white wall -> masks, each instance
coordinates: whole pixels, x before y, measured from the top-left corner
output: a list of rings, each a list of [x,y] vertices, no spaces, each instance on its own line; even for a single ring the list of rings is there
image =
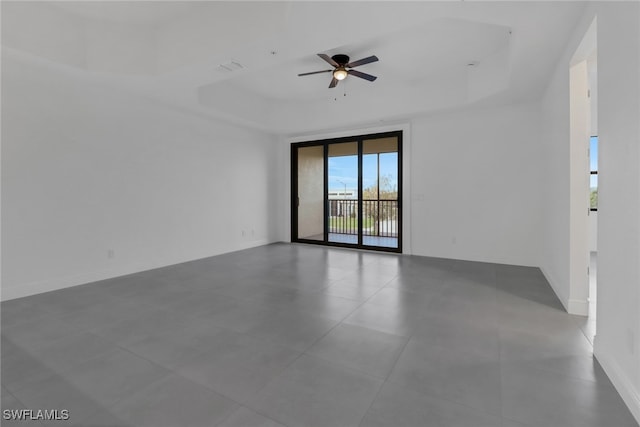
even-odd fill
[[[634,2],[600,2],[590,4],[567,46],[565,53],[558,61],[556,70],[545,92],[541,106],[543,117],[543,138],[547,183],[544,203],[542,268],[557,294],[566,303],[569,293],[569,66],[572,55],[593,19],[597,15],[599,172],[597,333],[595,340],[594,353],[638,421],[640,421],[640,353],[638,345],[640,341],[640,125],[638,119],[640,111],[640,36],[638,25],[640,5]]]
[[[560,300],[567,308],[569,296],[569,125],[570,121],[569,110],[569,60],[571,53],[565,56],[556,68],[541,102],[541,114],[542,118],[540,142],[544,160],[544,173],[541,178],[545,189],[542,200],[544,207],[542,211],[542,232],[541,269]]]
[[[61,66],[4,48],[2,55],[2,299],[8,299],[127,273],[204,257],[270,242],[275,239],[277,201],[269,197],[277,181],[276,172],[277,158],[276,137],[223,124],[175,110],[108,85],[100,76]]]
[[[439,115],[414,121],[412,128],[412,228],[413,254],[420,255],[534,266],[539,265],[541,204],[541,179],[544,172],[539,147],[539,111],[536,105],[512,105],[503,107]]]
[[[594,352],[640,423],[640,133],[640,4],[636,2],[600,5],[594,9],[598,17],[598,90],[599,172],[597,333]]]
[[[540,228],[541,156],[538,143],[540,112],[536,104],[524,104],[438,115],[413,120],[411,125],[405,124],[395,126],[363,128],[333,133],[294,137],[282,141],[281,158],[288,158],[290,143],[302,141],[403,129],[403,172],[404,178],[403,253],[410,254],[534,266],[539,266]],[[289,240],[287,211],[283,213],[282,240]],[[288,186],[291,174],[283,169],[282,184]],[[286,209],[291,205],[287,200]]]

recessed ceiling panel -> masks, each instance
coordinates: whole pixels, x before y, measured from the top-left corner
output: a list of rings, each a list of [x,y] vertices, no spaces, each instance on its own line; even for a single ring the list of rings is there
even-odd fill
[[[354,60],[371,55],[379,56],[379,62],[364,65],[357,70],[378,76],[376,82],[369,82],[349,76],[334,89],[327,89],[332,77],[330,73],[298,77],[296,74],[332,68],[313,51],[298,60],[277,64],[254,73],[246,73],[233,80],[233,84],[241,86],[266,100],[296,100],[322,99],[345,92],[365,95],[376,87],[413,87],[426,79],[431,79],[449,69],[464,67],[471,61],[481,63],[483,59],[507,47],[509,42],[509,27],[452,19],[440,19],[423,25],[357,44],[333,48],[324,52],[331,56],[340,53],[347,54]],[[230,81],[220,81],[219,85],[228,85]]]

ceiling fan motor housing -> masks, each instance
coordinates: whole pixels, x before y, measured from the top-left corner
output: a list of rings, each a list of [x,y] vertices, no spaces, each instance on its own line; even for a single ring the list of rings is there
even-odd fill
[[[331,57],[337,63],[342,66],[348,64],[350,59],[349,56],[342,54],[337,54]]]

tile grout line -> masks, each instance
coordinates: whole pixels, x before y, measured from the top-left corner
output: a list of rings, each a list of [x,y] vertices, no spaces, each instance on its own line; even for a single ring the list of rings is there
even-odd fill
[[[363,301],[358,305],[349,313],[348,313],[324,334],[312,343],[310,345],[288,364],[275,376],[262,387],[254,393],[254,396],[259,394],[263,390],[271,383],[281,377],[286,370],[302,357],[305,356],[317,357],[306,352],[335,329],[342,324],[344,320],[352,314],[388,284],[388,283],[394,279],[392,278],[381,288],[368,298]],[[379,378],[338,364],[337,365],[346,370],[380,380],[382,378]],[[261,415],[266,416],[262,412],[251,407],[248,407],[252,410]],[[328,361],[320,357],[319,359],[331,364],[335,363],[332,361]],[[384,385],[384,380],[376,393],[376,397],[383,385]],[[370,405],[372,404],[375,399],[374,397]],[[367,409],[368,412],[369,407]]]
[[[367,414],[371,409],[376,400],[380,394],[384,386],[387,384],[388,380],[396,366],[407,346],[412,338],[411,335],[407,337],[402,337],[407,339],[401,349],[398,353],[392,365],[375,395],[371,402],[364,413],[359,423],[359,427],[361,426],[365,419]],[[396,275],[394,278],[389,281],[380,289],[370,297],[367,301],[377,294],[388,285],[392,281],[396,279],[400,275]]]

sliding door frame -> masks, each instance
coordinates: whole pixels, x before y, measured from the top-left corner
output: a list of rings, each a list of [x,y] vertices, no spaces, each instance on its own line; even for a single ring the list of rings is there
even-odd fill
[[[307,243],[318,245],[362,249],[387,252],[402,253],[403,217],[403,143],[403,130],[335,138],[291,143],[291,242]],[[362,224],[363,210],[363,145],[365,140],[374,140],[396,136],[398,158],[397,163],[398,171],[397,230],[398,248],[364,245],[363,242]],[[358,229],[358,240],[357,244],[330,242],[328,238],[329,231],[328,180],[328,156],[329,144],[357,142],[358,168],[358,215],[357,219]],[[324,192],[323,213],[323,241],[302,238],[298,238],[298,208],[299,204],[298,191],[298,148],[308,147],[323,146],[323,160],[324,164],[323,183]]]

